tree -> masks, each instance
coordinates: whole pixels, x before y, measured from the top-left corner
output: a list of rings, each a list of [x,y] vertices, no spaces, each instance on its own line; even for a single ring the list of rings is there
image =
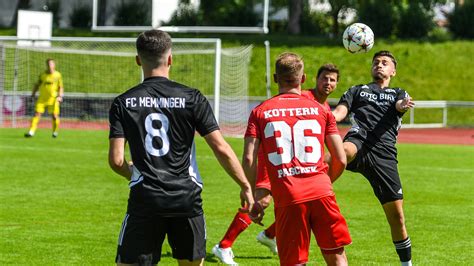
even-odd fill
[[[360,1],[358,8],[358,13],[359,21],[363,23],[368,25],[373,31],[376,37],[390,37],[394,32],[399,19],[401,7],[401,3],[397,0],[389,1],[366,0],[364,1]]]
[[[329,11],[329,13],[331,17],[333,22],[332,27],[332,33],[334,37],[340,36],[339,35],[339,23],[338,19],[341,11],[350,7],[353,5],[351,0],[328,0],[328,2],[331,6],[331,11]]]
[[[92,16],[92,11],[90,5],[83,3],[76,3],[69,17],[70,23],[71,26],[75,28],[87,28],[91,26]]]
[[[457,5],[452,13],[448,16],[449,22],[449,28],[452,33],[457,37],[474,39],[474,18],[473,14],[474,10],[474,1],[467,1],[463,4]]]
[[[122,1],[116,6],[116,10],[114,22],[115,25],[124,26],[136,26],[151,25],[151,7],[148,1],[140,0],[138,1]]]
[[[106,24],[106,18],[107,20],[106,14],[107,4],[107,0],[100,0],[98,3],[98,19],[98,25],[102,26]]]
[[[288,32],[295,35],[301,33],[300,20],[303,13],[303,4],[304,4],[303,0],[288,0],[289,21],[288,22]]]
[[[53,26],[58,27],[60,22],[61,18],[59,14],[60,6],[60,1],[58,0],[48,0],[45,2],[45,6],[47,7],[46,11],[47,10],[53,13]]]
[[[18,14],[18,10],[23,9],[28,9],[31,7],[30,0],[18,0],[16,6],[14,15],[10,24],[10,27],[16,27],[17,25]]]

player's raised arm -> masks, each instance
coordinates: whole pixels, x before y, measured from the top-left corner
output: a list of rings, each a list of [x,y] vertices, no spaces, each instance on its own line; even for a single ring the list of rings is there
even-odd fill
[[[336,106],[336,107],[332,112],[335,118],[338,123],[340,122],[347,116],[348,112],[348,107],[344,104],[340,104]]]
[[[346,154],[345,154],[342,140],[339,134],[333,134],[326,136],[325,142],[329,152],[331,155],[331,162],[329,166],[328,174],[330,178],[332,183],[334,183],[344,170],[347,164]]]
[[[124,156],[125,142],[125,138],[110,138],[109,143],[109,149],[108,158],[109,164],[112,170],[118,174],[124,177],[128,180],[132,179],[131,178],[131,174],[130,167]]]
[[[210,146],[219,162],[225,170],[234,180],[241,188],[241,193],[245,198],[246,204],[250,209],[254,203],[254,199],[252,191],[251,186],[245,175],[241,165],[236,155],[228,143],[226,142],[221,133],[220,130],[216,130],[204,136],[207,143]]]

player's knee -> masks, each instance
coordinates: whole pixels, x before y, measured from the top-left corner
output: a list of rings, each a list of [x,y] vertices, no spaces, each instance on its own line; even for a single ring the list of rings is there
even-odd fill
[[[399,228],[403,227],[405,222],[403,213],[399,212],[394,212],[387,215],[388,224],[389,222],[390,226],[395,228]]]

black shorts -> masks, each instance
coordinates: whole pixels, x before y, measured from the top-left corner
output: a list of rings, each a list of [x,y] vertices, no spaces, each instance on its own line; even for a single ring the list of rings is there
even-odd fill
[[[356,145],[357,149],[356,157],[347,165],[346,169],[353,172],[360,172],[370,183],[376,196],[381,204],[397,200],[403,199],[402,187],[398,171],[398,164],[397,160],[393,158],[395,156],[374,151],[374,149],[364,145],[362,140],[356,136],[349,136],[351,135],[345,137],[344,142],[350,142]]]
[[[146,217],[127,214],[124,219],[118,241],[118,245],[116,259],[116,263],[124,263],[128,264],[139,263],[148,265],[149,263],[156,264],[160,261],[163,242],[166,236],[171,247],[173,259],[186,260],[192,261],[205,258],[206,254],[206,239],[205,220],[203,215],[190,218],[188,217],[162,217],[158,216],[150,217]]]

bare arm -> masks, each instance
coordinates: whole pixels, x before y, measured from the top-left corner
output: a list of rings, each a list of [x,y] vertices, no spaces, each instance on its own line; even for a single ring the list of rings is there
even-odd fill
[[[257,156],[259,144],[259,140],[255,138],[251,137],[246,137],[244,141],[244,152],[242,162],[242,166],[245,173],[251,185],[253,191],[254,189],[255,191],[255,186],[257,171]]]
[[[340,104],[336,106],[335,110],[332,111],[333,114],[336,120],[336,122],[340,122],[347,116],[348,112],[348,107],[344,104]]]
[[[109,164],[112,170],[118,174],[124,177],[128,180],[130,180],[132,174],[129,163],[126,160],[124,154],[125,144],[126,142],[124,138],[111,138],[109,141],[109,151],[108,158]]]
[[[241,194],[244,195],[248,208],[252,207],[254,203],[254,198],[252,192],[251,186],[245,175],[241,165],[236,155],[228,143],[226,142],[221,133],[220,130],[216,130],[204,136],[207,143],[213,151],[216,157],[221,165],[225,170],[241,188]]]
[[[326,136],[326,145],[331,156],[331,162],[329,166],[328,174],[331,179],[331,182],[334,183],[344,170],[347,164],[346,154],[345,154],[342,140],[339,134],[333,134]]]
[[[402,113],[406,112],[407,111],[415,106],[415,104],[411,97],[408,97],[397,101],[395,106],[397,110],[398,111]]]
[[[244,152],[242,161],[242,165],[245,173],[252,187],[252,190],[255,191],[255,183],[257,172],[257,164],[258,150],[260,143],[259,139],[251,137],[246,137],[244,140]],[[250,210],[250,215],[249,215],[253,222],[262,225],[261,222],[263,218],[264,214],[264,210],[262,206],[258,202],[254,204],[254,208]]]
[[[63,100],[64,93],[64,89],[63,87],[59,87],[58,96],[58,98],[57,98],[59,102],[62,102]]]

